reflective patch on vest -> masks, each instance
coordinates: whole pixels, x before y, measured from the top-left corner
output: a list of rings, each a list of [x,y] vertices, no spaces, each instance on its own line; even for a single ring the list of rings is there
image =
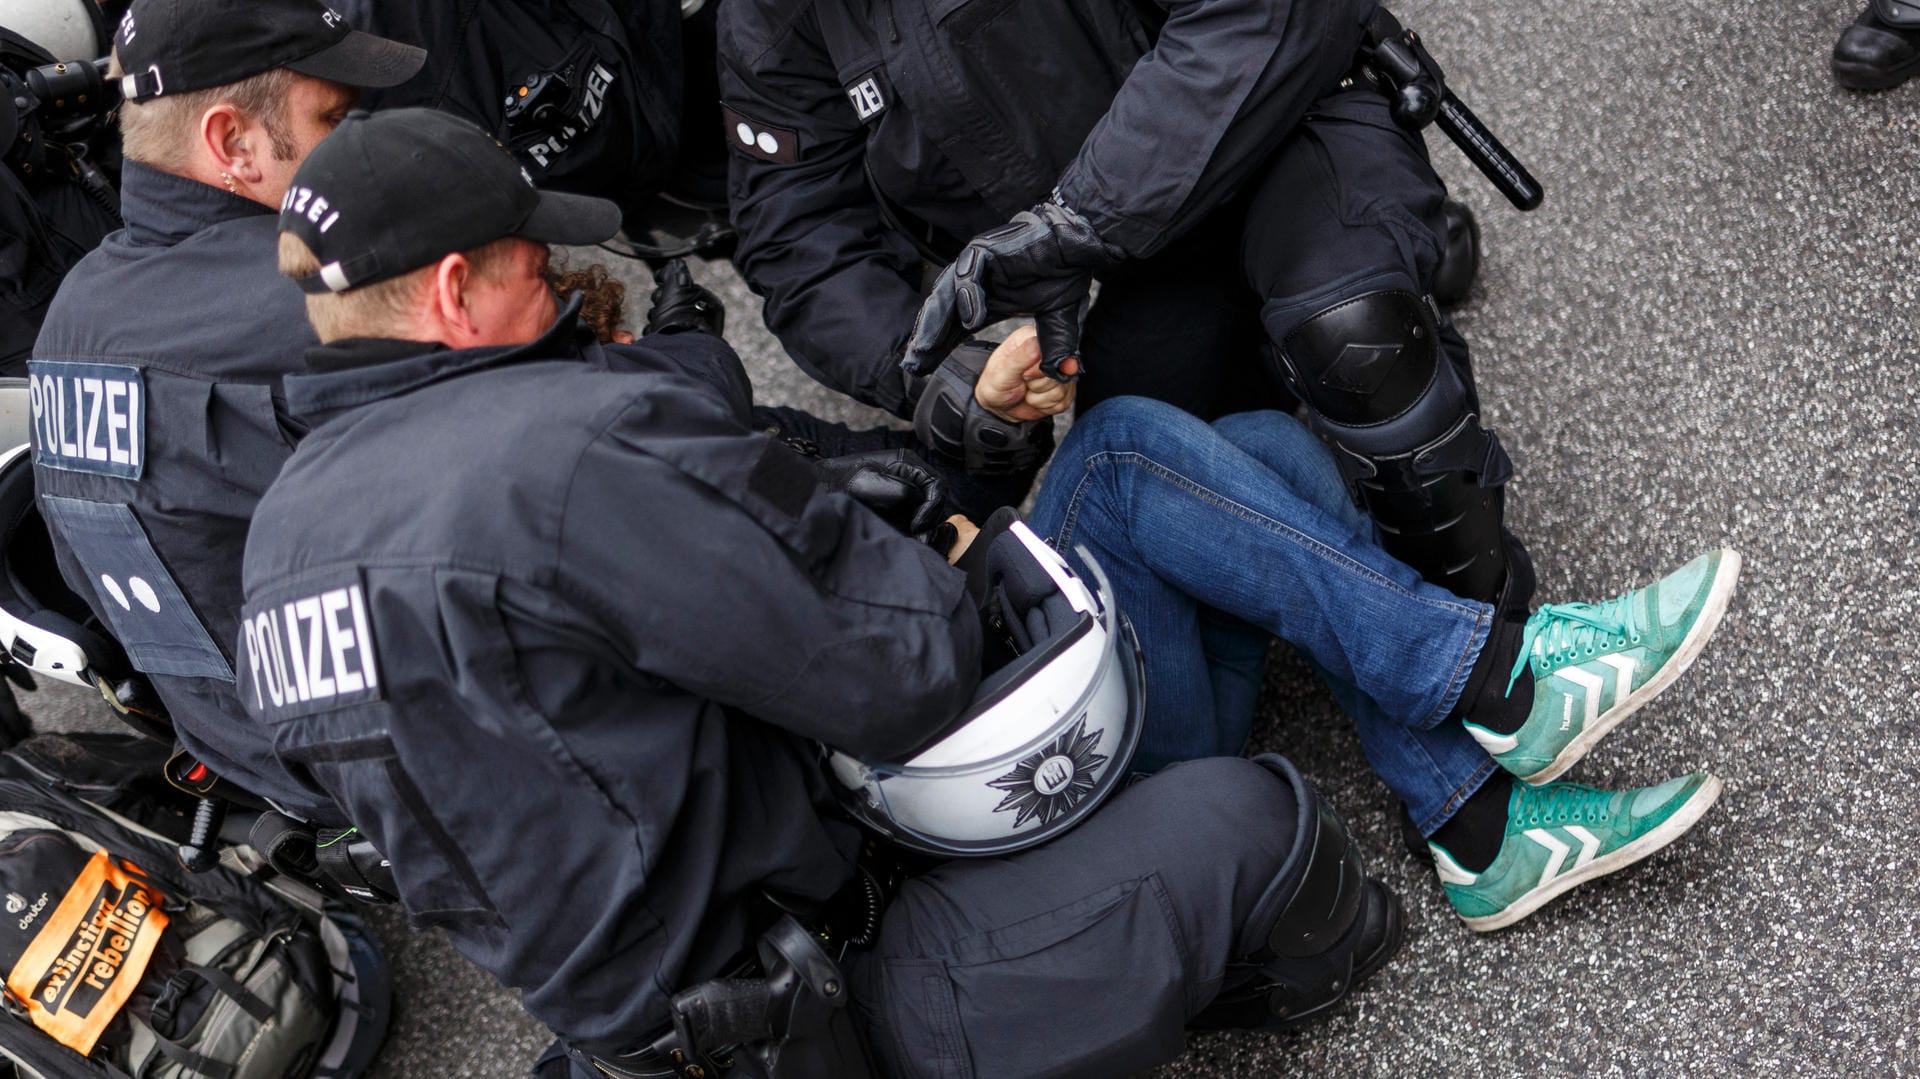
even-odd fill
[[[356,573],[330,587],[318,587],[280,603],[249,604],[243,613],[242,646],[244,653],[239,688],[243,704],[255,715],[279,720],[382,698],[378,659],[364,591]]]
[[[38,502],[43,513],[88,576],[95,598],[93,608],[102,614],[135,667],[149,674],[210,678],[231,683],[234,676],[229,663],[166,568],[131,509],[126,505],[42,494]]]
[[[59,469],[137,480],[143,475],[146,410],[143,375],[138,367],[111,364],[31,361],[28,366],[33,448],[36,463]]]

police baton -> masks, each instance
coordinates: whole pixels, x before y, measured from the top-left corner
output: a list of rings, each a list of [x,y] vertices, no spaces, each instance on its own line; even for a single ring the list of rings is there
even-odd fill
[[[1386,8],[1377,8],[1366,26],[1361,53],[1363,73],[1392,98],[1391,111],[1396,123],[1407,130],[1421,130],[1435,121],[1466,156],[1520,211],[1536,209],[1545,195],[1540,185],[1480,119],[1446,86],[1443,73],[1414,32],[1405,29]]]

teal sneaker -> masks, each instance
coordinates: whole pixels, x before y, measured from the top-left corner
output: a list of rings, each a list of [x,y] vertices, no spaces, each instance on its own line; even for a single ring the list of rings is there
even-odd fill
[[[1510,926],[1575,886],[1629,866],[1668,845],[1696,824],[1722,793],[1721,781],[1705,773],[1694,773],[1657,786],[1612,792],[1564,782],[1541,787],[1513,784],[1504,842],[1491,865],[1481,873],[1466,872],[1440,845],[1430,843],[1442,888],[1468,927],[1483,932]]]
[[[1525,782],[1539,785],[1558,778],[1622,721],[1674,682],[1699,654],[1723,617],[1740,571],[1741,557],[1729,548],[1701,556],[1653,584],[1599,604],[1549,604],[1535,611],[1524,627],[1520,654],[1511,673],[1507,691],[1530,664],[1533,672],[1533,701],[1526,721],[1514,735],[1500,734],[1465,719],[1467,731],[1502,767]]]

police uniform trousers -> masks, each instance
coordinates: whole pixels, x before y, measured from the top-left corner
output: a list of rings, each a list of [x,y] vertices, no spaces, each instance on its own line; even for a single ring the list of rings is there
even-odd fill
[[[1447,189],[1430,165],[1423,137],[1394,125],[1385,96],[1366,88],[1323,96],[1237,196],[1177,241],[1148,259],[1125,263],[1100,274],[1100,293],[1087,318],[1082,344],[1088,370],[1078,389],[1078,407],[1083,411],[1112,396],[1139,395],[1166,401],[1204,418],[1256,408],[1292,407],[1262,354],[1311,315],[1349,298],[1386,288],[1426,294],[1438,265],[1446,232],[1442,209]],[[1441,336],[1450,360],[1465,368],[1466,344],[1443,319]]]
[[[1170,767],[1120,791],[1084,823],[1049,844],[1004,858],[953,860],[906,882],[884,913],[878,943],[844,959],[854,995],[852,1008],[881,1074],[889,1079],[1108,1079],[1166,1062],[1182,1052],[1185,1024],[1229,984],[1229,963],[1261,948],[1278,915],[1268,890],[1292,854],[1300,807],[1290,784],[1255,758],[1211,758]],[[577,1053],[570,1063],[572,1079],[605,1079]],[[728,1079],[752,1079],[761,1073],[743,1057]],[[544,1055],[535,1075],[559,1063],[558,1043]]]
[[[1006,858],[952,861],[907,883],[885,913],[877,947],[850,960],[855,1006],[883,1075],[905,1079],[1001,1079],[1005,1077],[1106,1077],[1129,1074],[1171,1059],[1182,1050],[1185,1024],[1222,990],[1228,963],[1264,945],[1276,912],[1257,908],[1291,852],[1299,807],[1289,784],[1253,759],[1213,758],[1172,766],[1119,792],[1084,824],[1050,844]]]

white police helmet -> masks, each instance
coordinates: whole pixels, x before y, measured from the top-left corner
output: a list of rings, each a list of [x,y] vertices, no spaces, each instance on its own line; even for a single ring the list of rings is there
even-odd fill
[[[102,23],[92,0],[0,0],[0,27],[22,38],[45,52],[49,60],[92,60],[107,53],[107,45],[101,32]]]
[[[868,763],[829,749],[828,764],[848,810],[869,827],[907,848],[948,857],[998,855],[1048,841],[1081,822],[1124,781],[1142,729],[1144,698],[1139,649],[1130,626],[1111,601],[1105,576],[1083,548],[1079,553],[1100,586],[1090,590],[1062,558],[1017,520],[987,553],[993,587],[1014,656],[983,679],[970,705],[942,736],[903,763]]]

